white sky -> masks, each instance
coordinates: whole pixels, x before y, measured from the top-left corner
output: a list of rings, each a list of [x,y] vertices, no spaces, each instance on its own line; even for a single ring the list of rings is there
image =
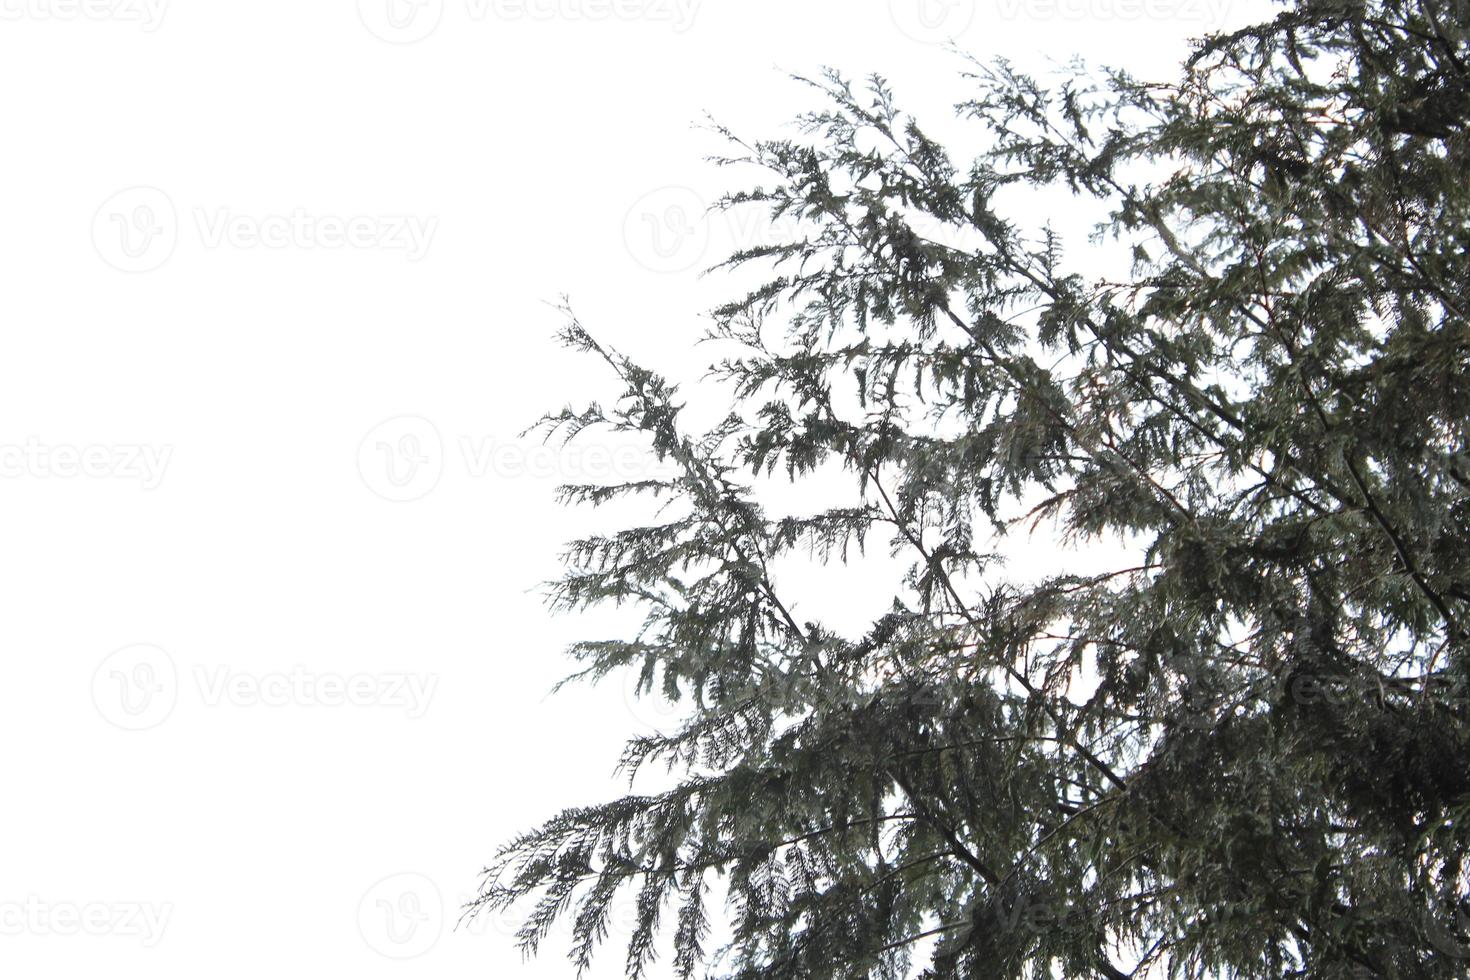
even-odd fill
[[[550,619],[532,589],[555,572],[560,542],[598,518],[554,507],[554,483],[626,465],[626,455],[545,457],[515,436],[545,408],[612,393],[598,370],[552,347],[558,316],[543,303],[569,292],[587,325],[616,345],[696,380],[698,315],[729,291],[694,272],[733,245],[761,240],[753,224],[684,225],[727,182],[701,160],[721,147],[692,125],[706,110],[747,136],[773,136],[812,98],[784,77],[830,64],[858,76],[877,69],[940,131],[955,132],[948,107],[967,93],[958,62],[934,43],[954,33],[965,48],[1037,68],[1077,53],[1148,75],[1169,72],[1190,34],[1249,21],[1264,8],[1255,0],[425,0],[254,0],[0,0],[0,129],[7,139],[0,202],[0,592],[6,656],[0,703],[8,780],[0,827],[0,975],[29,977],[192,978],[201,976],[568,977],[561,945],[526,967],[496,922],[452,932],[456,911],[499,842],[565,806],[609,798],[622,737],[660,718],[628,707],[617,685],[543,697],[568,668],[563,644],[598,632],[596,620]],[[609,948],[598,975],[620,975],[621,947]]]

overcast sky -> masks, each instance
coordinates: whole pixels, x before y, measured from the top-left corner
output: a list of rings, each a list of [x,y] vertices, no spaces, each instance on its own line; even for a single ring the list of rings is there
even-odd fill
[[[696,124],[706,112],[748,136],[774,136],[811,97],[785,77],[823,66],[889,75],[903,103],[963,142],[948,107],[967,93],[944,39],[1039,70],[1076,54],[1150,75],[1170,72],[1190,35],[1249,21],[1264,8],[1250,0],[289,0],[0,0],[0,130],[7,140],[0,198],[0,549],[6,675],[0,689],[8,794],[0,818],[0,974],[25,977],[194,978],[203,976],[568,977],[561,949],[523,967],[502,922],[452,929],[496,845],[564,806],[609,798],[621,739],[662,720],[657,708],[629,706],[619,685],[545,697],[568,668],[560,649],[605,623],[547,616],[534,587],[555,573],[559,543],[597,518],[553,506],[555,483],[635,474],[642,457],[608,443],[557,456],[515,436],[543,410],[610,391],[599,371],[554,349],[552,299],[569,292],[589,328],[656,365],[694,377],[699,316],[729,289],[696,273],[731,247],[762,241],[757,224],[699,217],[705,202],[730,183],[701,160],[722,147]],[[611,949],[599,975],[619,975],[622,950]]]

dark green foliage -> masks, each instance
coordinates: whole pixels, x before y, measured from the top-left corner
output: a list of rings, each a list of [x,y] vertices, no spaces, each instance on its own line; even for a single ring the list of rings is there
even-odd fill
[[[562,412],[546,421],[569,436],[591,425],[644,434],[675,475],[666,480],[567,491],[569,501],[600,504],[628,492],[657,501],[656,523],[573,544],[554,604],[632,603],[647,614],[636,638],[578,645],[591,676],[626,668],[689,711],[683,728],[628,745],[628,773],[659,762],[679,779],[673,790],[565,813],[506,846],[488,871],[479,905],[496,909],[539,897],[521,937],[531,951],[561,913],[574,917],[576,964],[589,961],[616,895],[637,902],[626,971],[635,976],[669,946],[677,973],[742,977],[1461,976],[1470,971],[1466,820],[1470,813],[1470,318],[1470,7],[1450,2],[1299,2],[1268,24],[1202,42],[1173,84],[1075,71],[1050,88],[1003,65],[974,66],[961,117],[986,131],[989,151],[967,166],[952,161],[876,78],[859,90],[832,73],[815,83],[825,101],[794,140],[735,145],[732,163],[762,167],[764,182],[723,202],[800,220],[793,240],[730,259],[772,270],[767,285],[715,312],[714,340],[732,351],[714,372],[736,395],[736,413],[708,435],[685,434],[674,387],[569,325],[567,341],[607,360],[624,388],[614,407]],[[776,573],[792,554],[879,567],[885,543],[912,565],[860,637],[798,619]],[[989,554],[1041,521],[1086,555],[1135,554],[1103,574],[1008,575]],[[1069,256],[1023,204],[1035,187],[1058,187],[1112,214],[1085,260]],[[771,515],[756,499],[770,479],[849,476],[851,493],[813,516]],[[732,940],[718,958],[706,945],[724,920]]]

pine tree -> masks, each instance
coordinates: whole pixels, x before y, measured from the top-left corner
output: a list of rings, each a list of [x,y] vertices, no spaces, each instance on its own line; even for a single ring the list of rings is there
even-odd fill
[[[677,700],[688,714],[679,730],[633,739],[622,767],[667,766],[673,788],[563,813],[501,849],[470,912],[534,903],[519,939],[532,952],[562,914],[572,918],[576,966],[589,964],[620,895],[637,902],[625,971],[635,978],[666,948],[677,974],[741,977],[1441,977],[1470,975],[1470,717],[1465,696],[1470,657],[1470,8],[1444,0],[1299,0],[1268,23],[1199,41],[1172,83],[1073,66],[1044,82],[1003,63],[968,62],[960,119],[985,135],[986,152],[963,164],[928,136],[879,76],[858,85],[831,71],[811,81],[820,103],[791,139],[732,144],[725,161],[764,172],[720,206],[760,209],[795,231],[786,242],[732,255],[728,267],[761,271],[763,286],[713,312],[711,338],[730,353],[713,368],[736,408],[713,432],[687,432],[677,386],[601,343],[570,314],[564,341],[609,365],[617,401],[548,415],[546,433],[568,439],[593,428],[643,435],[672,476],[563,491],[577,505],[645,496],[655,522],[572,543],[551,600],[559,610],[623,603],[646,614],[634,637],[576,644],[587,677],[634,670],[642,692]],[[864,546],[885,542],[909,567],[861,636],[800,619],[778,571],[792,557],[886,569]],[[1055,528],[1072,548],[1132,555],[1101,573],[1009,574],[992,552],[1038,528]],[[1089,249],[1071,251],[1019,202],[1050,187],[1108,215]],[[763,486],[839,472],[851,494],[818,514],[773,513]]]

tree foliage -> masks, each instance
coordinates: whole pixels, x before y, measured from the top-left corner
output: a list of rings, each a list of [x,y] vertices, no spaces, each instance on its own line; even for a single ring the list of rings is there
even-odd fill
[[[569,501],[596,505],[638,494],[657,502],[655,523],[573,543],[551,597],[559,609],[628,603],[647,615],[634,638],[581,643],[572,650],[592,677],[631,669],[643,691],[680,701],[688,715],[679,730],[634,739],[622,760],[630,775],[657,763],[677,777],[671,789],[566,812],[506,845],[488,869],[476,910],[534,904],[519,938],[533,952],[562,914],[572,918],[575,964],[588,965],[621,895],[637,904],[625,970],[636,977],[667,947],[678,976],[783,977],[1462,976],[1470,963],[1466,817],[1470,815],[1470,442],[1470,9],[1440,0],[1300,0],[1268,23],[1201,41],[1171,83],[1075,67],[1044,83],[1003,64],[970,63],[960,118],[985,134],[986,151],[966,164],[934,142],[877,76],[858,86],[831,72],[811,82],[822,102],[791,139],[732,144],[727,161],[764,175],[721,203],[794,220],[789,241],[732,255],[729,266],[763,270],[762,287],[714,312],[712,336],[732,353],[713,370],[735,395],[735,411],[711,432],[686,433],[677,388],[568,322],[566,342],[606,361],[622,389],[615,402],[549,415],[546,430],[568,439],[594,427],[644,435],[674,475],[619,486],[567,488]],[[883,567],[864,548],[887,542],[910,566],[862,636],[796,618],[778,570],[793,555]],[[1132,555],[1099,574],[1010,575],[990,552],[1040,525],[1084,553]],[[1035,188],[1060,188],[1109,215],[1089,249],[1064,255],[1058,238],[1019,205]],[[763,485],[840,471],[852,493],[819,514],[776,514],[762,504]]]

